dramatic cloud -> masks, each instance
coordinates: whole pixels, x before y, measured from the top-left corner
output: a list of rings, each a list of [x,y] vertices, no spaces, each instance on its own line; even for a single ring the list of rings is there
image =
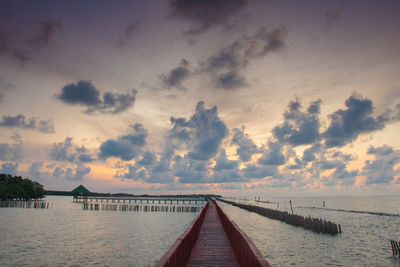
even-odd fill
[[[210,74],[217,88],[228,89],[235,89],[247,85],[244,76],[241,72],[246,68],[251,60],[259,59],[265,56],[269,53],[281,50],[285,45],[285,41],[287,33],[287,28],[282,28],[269,31],[264,27],[262,27],[252,36],[243,36],[226,47],[222,49],[219,53],[210,57],[204,62],[202,64],[201,72]]]
[[[119,172],[114,176],[117,178],[124,178],[134,180],[140,180],[144,181],[147,180],[148,176],[149,176],[146,169],[139,169],[136,165],[130,164],[128,164],[124,167],[128,169],[127,171]]]
[[[326,131],[322,135],[324,138],[326,147],[341,147],[357,139],[359,135],[373,132],[384,128],[385,124],[390,119],[385,116],[379,116],[375,118],[372,116],[373,110],[373,106],[372,101],[357,95],[353,95],[345,101],[346,108],[345,110],[341,109],[335,112],[329,116],[331,121]]]
[[[52,160],[59,161],[65,161],[74,162],[76,158],[76,154],[75,154],[71,152],[72,148],[72,137],[67,137],[64,142],[54,143],[53,144],[52,148],[50,151],[50,156]]]
[[[0,122],[0,127],[12,128],[29,129],[37,130],[43,133],[54,133],[54,125],[52,120],[48,120],[46,121],[42,120],[38,121],[34,118],[33,117],[29,118],[25,118],[25,116],[21,114],[14,116],[4,115],[2,116],[2,120]]]
[[[16,175],[17,170],[18,166],[18,163],[13,164],[11,163],[5,163],[1,165],[1,168],[0,173],[14,175]]]
[[[361,174],[366,177],[366,184],[386,184],[390,183],[394,181],[396,177],[399,177],[399,168],[398,164],[400,163],[400,151],[392,148],[386,145],[379,147],[374,147],[372,146],[369,148],[367,153],[374,156],[376,160],[367,160],[362,170]]]
[[[0,146],[0,160],[5,161],[9,160],[14,161],[21,159],[23,155],[23,152],[21,144],[13,144],[11,145],[7,143],[1,143]]]
[[[76,83],[68,84],[62,88],[61,93],[57,98],[61,101],[68,104],[75,105],[79,105],[83,106],[87,108],[84,112],[88,114],[97,112],[113,114],[117,114],[127,110],[132,107],[136,99],[137,90],[131,90],[130,92],[122,93],[117,93],[107,92],[103,95],[103,99],[100,98],[100,91],[96,89],[90,81],[81,80]]]
[[[273,128],[272,132],[274,136],[280,143],[285,144],[289,144],[294,146],[310,144],[314,143],[320,139],[320,134],[319,130],[320,126],[320,122],[318,118],[319,112],[319,106],[321,101],[312,102],[310,106],[306,112],[301,111],[301,104],[298,99],[290,102],[288,106],[288,110],[284,114],[284,123],[280,125]]]
[[[196,160],[208,160],[213,157],[217,153],[222,140],[228,135],[228,130],[225,124],[218,116],[217,106],[215,106],[210,109],[205,109],[204,102],[201,101],[197,103],[195,112],[189,121],[184,118],[171,118],[171,123],[173,124],[173,128],[169,134],[169,139],[172,141],[176,140],[186,145],[189,157]]]
[[[39,179],[42,175],[41,169],[43,165],[43,162],[32,162],[32,163],[29,169],[29,173],[31,178],[35,179]]]
[[[318,143],[310,147],[305,150],[304,150],[303,154],[302,159],[304,162],[310,162],[316,160],[315,154],[321,151],[322,147],[322,145]]]
[[[161,75],[160,79],[165,87],[169,88],[174,87],[181,90],[186,91],[186,90],[187,89],[182,86],[182,82],[187,78],[189,77],[190,73],[190,71],[188,67],[189,63],[186,59],[182,59],[180,65],[177,67],[171,70],[165,75]]]
[[[178,177],[180,183],[204,183],[208,181],[209,173],[208,163],[206,161],[202,161],[194,160],[187,155],[183,157],[178,155],[175,159],[174,176]]]
[[[169,0],[171,10],[174,17],[189,20],[192,24],[192,28],[186,33],[191,34],[197,34],[202,33],[214,26],[224,24],[246,7],[251,1],[249,0],[204,0],[200,1],[186,0]]]
[[[37,23],[38,29],[35,35],[35,36],[28,40],[28,44],[33,48],[35,49],[39,49],[45,46],[49,45],[50,41],[54,38],[54,35],[58,32],[63,29],[63,26],[61,20],[55,19],[48,19],[46,20],[37,21]]]
[[[213,170],[213,175],[209,178],[211,183],[222,183],[231,182],[242,181],[242,176],[241,178],[240,172],[238,168],[239,164],[239,161],[233,160],[229,160],[226,155],[226,150],[222,149],[219,155],[216,159],[216,163],[212,170]]]
[[[347,181],[348,182],[343,182],[342,180],[342,184],[349,185],[355,184],[354,183],[355,178],[359,175],[359,171],[357,170],[353,170],[351,171],[347,170],[347,166],[343,163],[337,166],[334,172],[333,174],[332,172],[331,178],[335,179],[339,179],[341,180],[346,179]]]
[[[263,153],[262,157],[257,160],[258,164],[263,165],[273,165],[277,166],[282,165],[286,163],[286,158],[284,154],[282,152],[283,147],[280,143],[276,142],[269,142],[268,147]]]
[[[186,118],[177,118],[171,117],[172,128],[165,136],[164,150],[158,157],[152,152],[148,151],[144,152],[144,140],[135,146],[130,144],[125,136],[121,136],[116,140],[109,140],[103,143],[100,148],[100,157],[114,156],[126,160],[135,159],[135,165],[131,164],[122,168],[122,170],[117,172],[116,177],[147,181],[149,183],[169,183],[173,182],[186,183],[207,183],[210,178],[210,161],[218,152],[222,141],[228,134],[228,130],[224,122],[219,119],[216,106],[209,109],[204,108],[204,102],[199,101],[197,105],[195,112],[188,121]],[[225,160],[223,163],[221,158],[217,159],[216,168],[221,170],[215,171],[221,171],[231,164],[237,164],[227,160],[225,154]],[[176,155],[176,150],[185,153]]]
[[[244,132],[245,128],[243,126],[241,129],[235,128],[232,130],[233,134],[231,144],[236,145],[239,147],[236,149],[236,153],[239,157],[241,161],[246,162],[250,160],[252,155],[259,152],[259,150],[257,147],[248,135]]]
[[[125,47],[134,37],[137,32],[141,29],[141,25],[140,21],[136,21],[136,22],[129,24],[126,28],[123,34],[118,40],[117,45],[120,47]]]
[[[243,177],[245,177],[251,179],[251,178],[258,179],[264,178],[270,176],[275,176],[273,175],[277,174],[277,170],[276,166],[259,166],[252,164],[250,164],[240,171],[243,173]]]
[[[80,181],[86,179],[89,174],[91,170],[91,168],[83,165],[78,164],[75,168],[75,169],[68,167],[61,167],[59,166],[54,169],[52,175],[53,176],[57,178],[62,178],[71,181]]]
[[[131,160],[137,157],[143,152],[143,148],[146,143],[146,138],[148,134],[147,130],[143,128],[143,124],[136,124],[131,126],[131,133],[124,135],[119,136],[117,139],[111,139],[107,140],[101,144],[100,149],[100,158],[116,157],[121,159],[127,161]]]
[[[77,164],[84,163],[88,163],[94,161],[93,157],[88,150],[84,146],[80,147],[77,147],[72,144],[73,137],[67,137],[63,142],[53,143],[52,147],[50,151],[50,156],[51,160],[62,162],[79,163]]]
[[[226,151],[223,149],[220,154],[216,159],[216,163],[213,169],[213,170],[217,171],[226,170],[232,170],[237,168],[239,163],[238,161],[232,160],[228,160],[226,155]]]

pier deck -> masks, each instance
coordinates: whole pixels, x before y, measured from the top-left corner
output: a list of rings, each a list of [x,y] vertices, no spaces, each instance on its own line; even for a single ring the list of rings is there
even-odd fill
[[[236,259],[235,255],[228,238],[224,230],[214,203],[211,202],[207,211],[197,240],[189,258],[187,266],[239,266]]]
[[[157,263],[154,267],[169,266],[243,266],[270,267],[270,265],[248,237],[223,211],[214,200],[210,200],[205,206],[197,217],[181,236],[175,242]]]

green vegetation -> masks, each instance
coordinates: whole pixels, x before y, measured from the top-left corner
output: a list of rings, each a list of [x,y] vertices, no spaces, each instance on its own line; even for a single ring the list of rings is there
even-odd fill
[[[31,180],[27,178],[23,178],[19,176],[14,176],[7,174],[0,174],[0,200],[23,200],[40,199],[44,197],[46,192],[43,188],[43,186],[37,182]]]

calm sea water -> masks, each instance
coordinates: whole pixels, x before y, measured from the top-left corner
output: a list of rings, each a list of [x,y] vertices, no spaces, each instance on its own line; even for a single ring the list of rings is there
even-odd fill
[[[46,199],[54,204],[52,209],[0,208],[0,266],[136,266],[150,266],[154,265],[181,233],[186,229],[198,213],[137,212],[107,211],[92,211],[82,210],[82,204],[72,203],[72,197],[50,197]]]
[[[367,214],[307,208],[303,207],[323,207],[324,200],[326,208],[379,212],[400,215],[400,196],[391,196],[377,197],[320,197],[292,198],[292,205],[296,214],[326,219],[341,224],[343,233],[335,236],[319,234],[263,217],[257,214],[248,212],[228,204],[220,203],[224,210],[252,240],[272,266],[396,266],[400,266],[400,259],[393,256],[389,239],[400,241],[400,216],[382,216]],[[274,209],[290,210],[289,199],[282,198],[268,199],[272,202],[279,202],[279,209],[277,203],[273,204],[259,203],[258,205]],[[253,200],[239,200],[235,201],[245,202],[257,205]]]
[[[152,266],[187,227],[197,214],[188,213],[88,211],[82,210],[81,204],[72,203],[72,197],[48,197],[48,201],[54,203],[54,207],[48,210],[36,209],[6,208],[0,209],[0,266]],[[395,197],[346,197],[324,198],[291,198],[295,213],[327,219],[342,225],[343,234],[335,236],[318,234],[257,215],[223,203],[221,205],[228,215],[246,232],[270,263],[275,266],[400,266],[400,259],[393,257],[389,240],[394,239],[400,241],[400,217],[392,216],[382,216],[313,209],[304,207],[321,207],[324,200],[327,208],[355,210],[400,214],[400,196]],[[289,199],[285,198],[268,199],[279,203],[279,210],[290,210]],[[277,210],[277,204],[260,204]],[[253,200],[239,200],[255,204]]]

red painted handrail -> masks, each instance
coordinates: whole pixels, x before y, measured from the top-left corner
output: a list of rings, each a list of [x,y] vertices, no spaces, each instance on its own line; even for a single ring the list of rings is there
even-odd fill
[[[195,218],[191,224],[185,231],[172,245],[169,249],[155,265],[155,267],[160,267],[169,266],[167,267],[185,266],[190,256],[192,250],[198,238],[199,233],[207,210],[210,203],[207,203],[203,208],[199,215]]]
[[[213,201],[215,202],[216,208],[220,218],[225,231],[231,244],[233,250],[236,256],[236,258],[240,266],[255,266],[270,267],[270,265],[250,239],[228,216],[224,213],[214,199]]]

